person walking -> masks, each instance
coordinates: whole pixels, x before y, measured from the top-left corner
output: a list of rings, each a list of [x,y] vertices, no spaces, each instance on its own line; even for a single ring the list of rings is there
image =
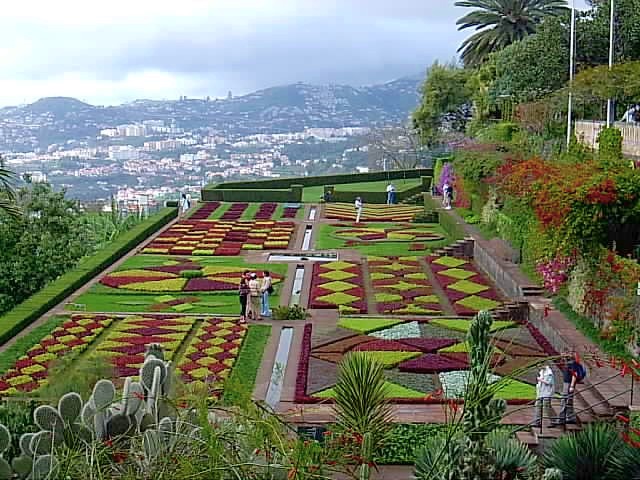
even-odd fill
[[[248,284],[244,277],[240,279],[239,290],[239,298],[241,309],[241,318],[240,323],[242,324],[246,323],[247,313],[247,304],[248,298],[250,291]]]
[[[264,271],[261,284],[262,300],[262,309],[261,313],[263,317],[270,317],[271,315],[269,300],[270,295],[274,293],[272,278],[269,271]]]
[[[396,203],[396,192],[395,187],[393,183],[389,183],[386,189],[387,195],[387,205],[391,205]]]
[[[550,417],[551,405],[551,400],[555,391],[555,380],[553,371],[549,365],[546,365],[539,371],[536,388],[536,395],[534,427],[541,427],[544,416],[544,408],[548,417]]]
[[[563,386],[561,408],[558,420],[551,425],[557,426],[576,423],[576,417],[574,409],[574,399],[576,384],[582,382],[586,375],[586,371],[580,362],[577,352],[570,352],[564,355],[565,359],[565,364],[563,370]]]
[[[189,208],[189,202],[187,197],[185,193],[181,193],[180,210],[180,216],[184,216],[185,215]]]
[[[250,291],[249,296],[249,302],[250,314],[253,320],[261,320],[261,293],[260,282],[257,277],[257,273],[251,273],[251,280],[247,283]]]
[[[446,182],[445,182],[442,187],[442,204],[445,209],[447,207],[448,195],[449,184]]]
[[[354,204],[356,211],[356,218],[355,222],[360,224],[360,220],[363,209],[363,202],[361,198],[362,197],[357,197],[354,203]]]

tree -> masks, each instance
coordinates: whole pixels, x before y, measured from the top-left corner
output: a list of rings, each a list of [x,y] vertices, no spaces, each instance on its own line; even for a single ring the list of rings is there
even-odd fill
[[[20,215],[20,211],[15,202],[15,194],[14,190],[15,174],[11,171],[5,168],[3,159],[0,156],[0,210],[13,217],[16,217]]]
[[[566,11],[566,0],[467,0],[454,2],[457,6],[477,9],[460,18],[457,22],[459,30],[474,28],[477,32],[463,42],[459,49],[462,58],[466,66],[477,66],[483,63],[490,53],[496,52],[518,41],[535,32],[538,26],[546,17],[558,15]]]
[[[401,126],[385,127],[372,130],[370,137],[370,143],[368,147],[370,164],[374,167],[379,167],[383,165],[385,161],[389,162],[388,167],[404,170],[414,169],[420,165],[422,157],[420,138],[417,130],[410,125],[399,125]]]
[[[90,227],[78,210],[75,202],[65,199],[64,192],[56,192],[47,184],[35,184],[30,188],[24,188],[16,193],[16,201],[23,211],[23,215],[15,217],[0,212],[0,273],[0,313],[11,308],[75,265],[80,258],[92,252],[95,244]]]
[[[436,143],[441,130],[445,128],[456,131],[463,131],[469,115],[471,94],[467,86],[470,72],[455,65],[442,65],[436,62],[429,69],[426,80],[422,87],[422,96],[421,103],[413,114],[413,125],[417,131],[423,143],[430,146]]]

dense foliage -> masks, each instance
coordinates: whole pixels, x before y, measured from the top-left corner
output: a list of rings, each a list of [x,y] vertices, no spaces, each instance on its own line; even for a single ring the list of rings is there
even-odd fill
[[[0,272],[0,313],[5,312],[40,289],[47,283],[69,270],[83,257],[95,251],[133,223],[135,219],[130,220],[123,224],[108,215],[82,213],[75,202],[66,198],[64,192],[54,191],[48,184],[34,184],[21,189],[16,194],[16,202],[23,213],[17,216],[0,213]]]

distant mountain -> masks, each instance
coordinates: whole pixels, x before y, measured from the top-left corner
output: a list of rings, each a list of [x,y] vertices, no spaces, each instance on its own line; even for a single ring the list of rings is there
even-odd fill
[[[149,120],[175,121],[178,126],[190,130],[212,128],[226,134],[277,133],[301,130],[310,127],[372,126],[404,122],[418,103],[421,78],[416,76],[403,78],[384,84],[362,87],[342,85],[312,85],[300,83],[263,89],[250,94],[229,99],[208,100],[194,99],[169,101],[141,100],[118,106],[98,107],[67,97],[51,97],[41,99],[30,105],[0,108],[0,127],[20,125],[31,137],[30,144],[42,147],[52,143],[95,138],[100,129],[128,123]],[[0,148],[15,148],[12,138],[0,137]]]

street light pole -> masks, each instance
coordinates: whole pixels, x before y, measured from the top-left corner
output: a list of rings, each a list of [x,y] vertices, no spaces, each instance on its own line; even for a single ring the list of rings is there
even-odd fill
[[[614,0],[611,0],[610,5],[610,21],[609,44],[609,70],[611,70],[613,65],[614,53],[614,12],[615,8],[614,4]],[[610,127],[612,123],[613,111],[613,101],[610,97],[607,101],[607,127]]]
[[[575,0],[572,0],[571,7],[571,23],[570,36],[571,34],[570,43],[570,60],[569,83],[568,111],[567,126],[567,148],[569,148],[572,137],[572,93],[574,73],[575,40]]]

